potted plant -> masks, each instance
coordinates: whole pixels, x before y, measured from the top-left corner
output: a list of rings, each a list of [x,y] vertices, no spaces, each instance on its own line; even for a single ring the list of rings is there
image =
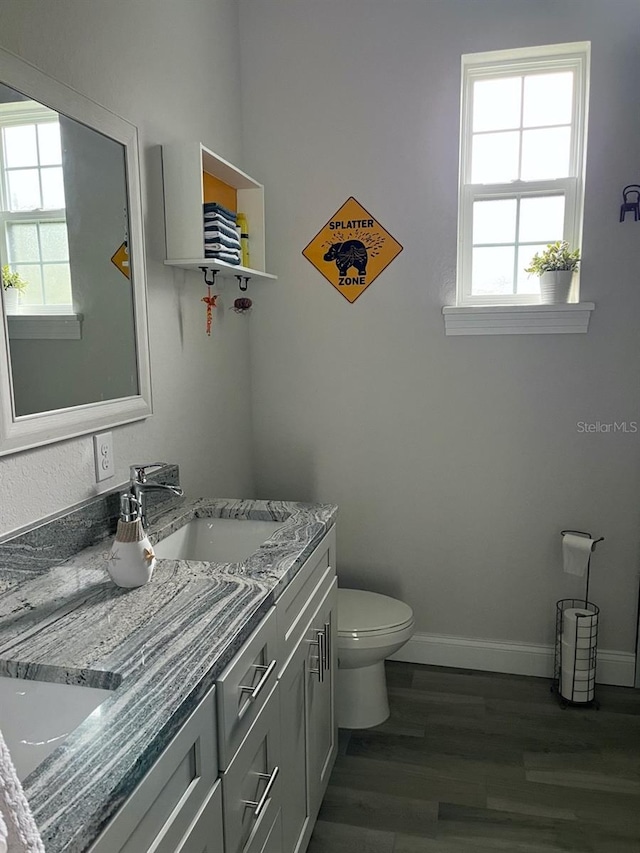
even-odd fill
[[[2,284],[4,292],[4,300],[5,312],[8,314],[16,312],[19,294],[26,288],[27,283],[20,275],[17,271],[12,271],[8,265],[2,266]]]
[[[548,245],[543,252],[534,254],[529,267],[524,270],[530,274],[537,274],[540,278],[541,303],[545,304],[564,303],[568,301],[573,275],[580,262],[580,249],[571,250],[567,241],[557,241]]]

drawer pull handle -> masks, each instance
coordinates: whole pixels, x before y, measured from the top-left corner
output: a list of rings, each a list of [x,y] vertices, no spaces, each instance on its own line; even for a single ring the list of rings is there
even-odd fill
[[[242,801],[245,807],[246,808],[254,808],[253,818],[259,818],[267,803],[269,795],[279,773],[279,767],[275,766],[271,774],[259,773],[257,774],[260,779],[267,779],[268,781],[264,791],[259,801]]]
[[[332,653],[331,636],[331,623],[326,621],[324,626],[325,644],[325,664],[328,672],[331,668],[331,657]]]
[[[256,670],[264,672],[257,685],[253,686],[241,685],[239,687],[241,693],[250,693],[249,701],[254,702],[266,684],[277,665],[277,661],[275,659],[270,662],[268,666],[255,664],[253,665]]]
[[[318,676],[318,680],[321,684],[324,680],[324,674],[326,662],[326,637],[324,631],[316,630],[316,640],[309,644],[313,646],[317,646],[318,650],[318,655],[317,657],[318,665],[317,669],[310,668],[310,672]]]

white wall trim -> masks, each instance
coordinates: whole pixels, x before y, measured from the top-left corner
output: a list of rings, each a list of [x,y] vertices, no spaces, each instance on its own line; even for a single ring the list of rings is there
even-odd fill
[[[452,636],[418,633],[402,648],[389,659],[414,663],[552,678],[553,674],[554,650],[553,646],[481,640]],[[597,659],[597,683],[630,687],[634,686],[635,672],[635,654],[604,650],[598,650]]]
[[[456,306],[445,306],[442,310],[444,317],[446,335],[558,334],[587,333],[591,313],[595,308],[595,304],[591,302],[582,303],[548,304],[532,304]]]

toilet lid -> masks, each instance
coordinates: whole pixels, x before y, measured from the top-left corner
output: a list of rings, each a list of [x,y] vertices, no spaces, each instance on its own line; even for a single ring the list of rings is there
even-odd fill
[[[338,634],[367,633],[375,633],[391,629],[397,630],[413,620],[413,611],[407,604],[389,597],[368,591],[345,589],[338,589]]]

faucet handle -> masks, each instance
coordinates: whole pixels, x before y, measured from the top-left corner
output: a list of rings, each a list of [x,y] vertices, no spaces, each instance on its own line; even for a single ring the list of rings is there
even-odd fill
[[[146,483],[146,472],[151,469],[160,468],[170,464],[165,462],[153,462],[155,463],[136,464],[130,465],[130,481],[133,483]]]

